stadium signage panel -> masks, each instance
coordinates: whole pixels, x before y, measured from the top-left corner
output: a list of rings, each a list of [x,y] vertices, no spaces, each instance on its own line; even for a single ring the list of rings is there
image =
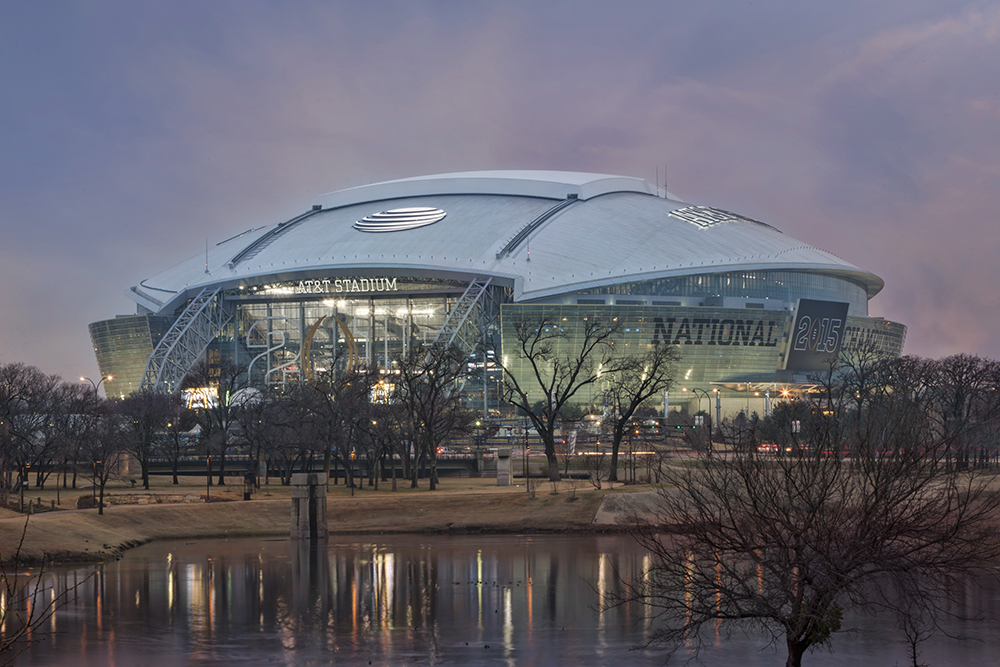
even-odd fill
[[[299,281],[294,293],[301,294],[353,293],[394,291],[398,291],[397,278],[393,277],[346,277],[342,278],[330,279],[303,280]]]
[[[836,362],[843,338],[843,332],[849,308],[848,304],[844,303],[805,299],[799,299],[787,355],[785,368],[789,370],[804,371],[829,371]]]
[[[785,321],[757,319],[679,318],[670,317],[666,318],[656,317],[654,320],[653,345],[662,341],[672,345],[702,345],[776,347],[783,332]]]

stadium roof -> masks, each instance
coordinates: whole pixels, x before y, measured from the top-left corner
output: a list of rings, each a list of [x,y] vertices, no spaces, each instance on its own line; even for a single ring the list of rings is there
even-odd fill
[[[515,301],[529,301],[588,288],[668,277],[749,270],[792,270],[835,276],[860,284],[871,298],[883,288],[883,280],[833,255],[785,235],[773,227],[720,209],[691,205],[670,195],[660,198],[645,180],[612,175],[533,171],[485,171],[411,178],[348,189],[319,196],[308,211],[277,225],[252,229],[227,239],[150,278],[126,292],[130,298],[151,311],[168,314],[203,287],[214,284],[229,288],[256,283],[339,276],[423,276],[469,280],[478,276],[494,276],[494,283],[513,286]]]

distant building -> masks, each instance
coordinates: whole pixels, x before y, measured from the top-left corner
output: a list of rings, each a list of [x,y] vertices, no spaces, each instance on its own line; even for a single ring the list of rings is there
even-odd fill
[[[788,236],[772,226],[729,212],[658,195],[643,179],[567,172],[494,171],[419,177],[359,187],[319,196],[308,210],[278,225],[247,229],[132,287],[126,294],[138,304],[138,315],[91,324],[91,334],[101,371],[113,374],[108,395],[128,394],[142,383],[173,391],[186,371],[208,350],[210,362],[231,361],[248,369],[255,382],[276,384],[303,381],[320,369],[363,363],[391,374],[393,360],[417,342],[451,341],[464,345],[483,380],[465,384],[477,405],[497,410],[499,374],[493,360],[509,349],[512,318],[546,313],[575,328],[586,318],[616,318],[624,324],[627,347],[639,353],[656,340],[677,345],[682,357],[668,403],[674,409],[712,409],[697,400],[702,391],[718,395],[726,413],[744,406],[763,413],[763,393],[798,389],[842,350],[867,340],[888,355],[900,355],[907,330],[902,324],[868,316],[868,301],[884,287],[880,277]],[[597,385],[578,402],[599,406],[601,390]]]

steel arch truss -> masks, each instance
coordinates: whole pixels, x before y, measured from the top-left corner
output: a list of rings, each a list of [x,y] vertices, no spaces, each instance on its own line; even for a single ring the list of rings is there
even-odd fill
[[[488,300],[484,296],[488,291],[492,278],[486,277],[473,280],[451,310],[434,340],[434,345],[441,344],[448,345],[457,344],[470,353],[475,352],[482,344],[482,335],[484,331],[484,323],[481,316],[484,312],[483,306]]]
[[[173,393],[179,391],[181,381],[214,339],[232,318],[232,314],[223,307],[220,296],[222,287],[206,287],[192,300],[157,345],[147,364],[140,386],[140,391],[153,391],[163,393]]]

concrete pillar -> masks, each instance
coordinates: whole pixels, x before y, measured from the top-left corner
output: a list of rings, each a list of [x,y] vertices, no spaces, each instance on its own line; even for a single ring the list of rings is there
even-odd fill
[[[292,475],[291,539],[325,539],[328,535],[326,497],[326,486],[320,483],[320,476],[315,473],[298,473]]]
[[[497,449],[497,482],[498,486],[511,486],[513,479],[511,460],[511,449]]]

